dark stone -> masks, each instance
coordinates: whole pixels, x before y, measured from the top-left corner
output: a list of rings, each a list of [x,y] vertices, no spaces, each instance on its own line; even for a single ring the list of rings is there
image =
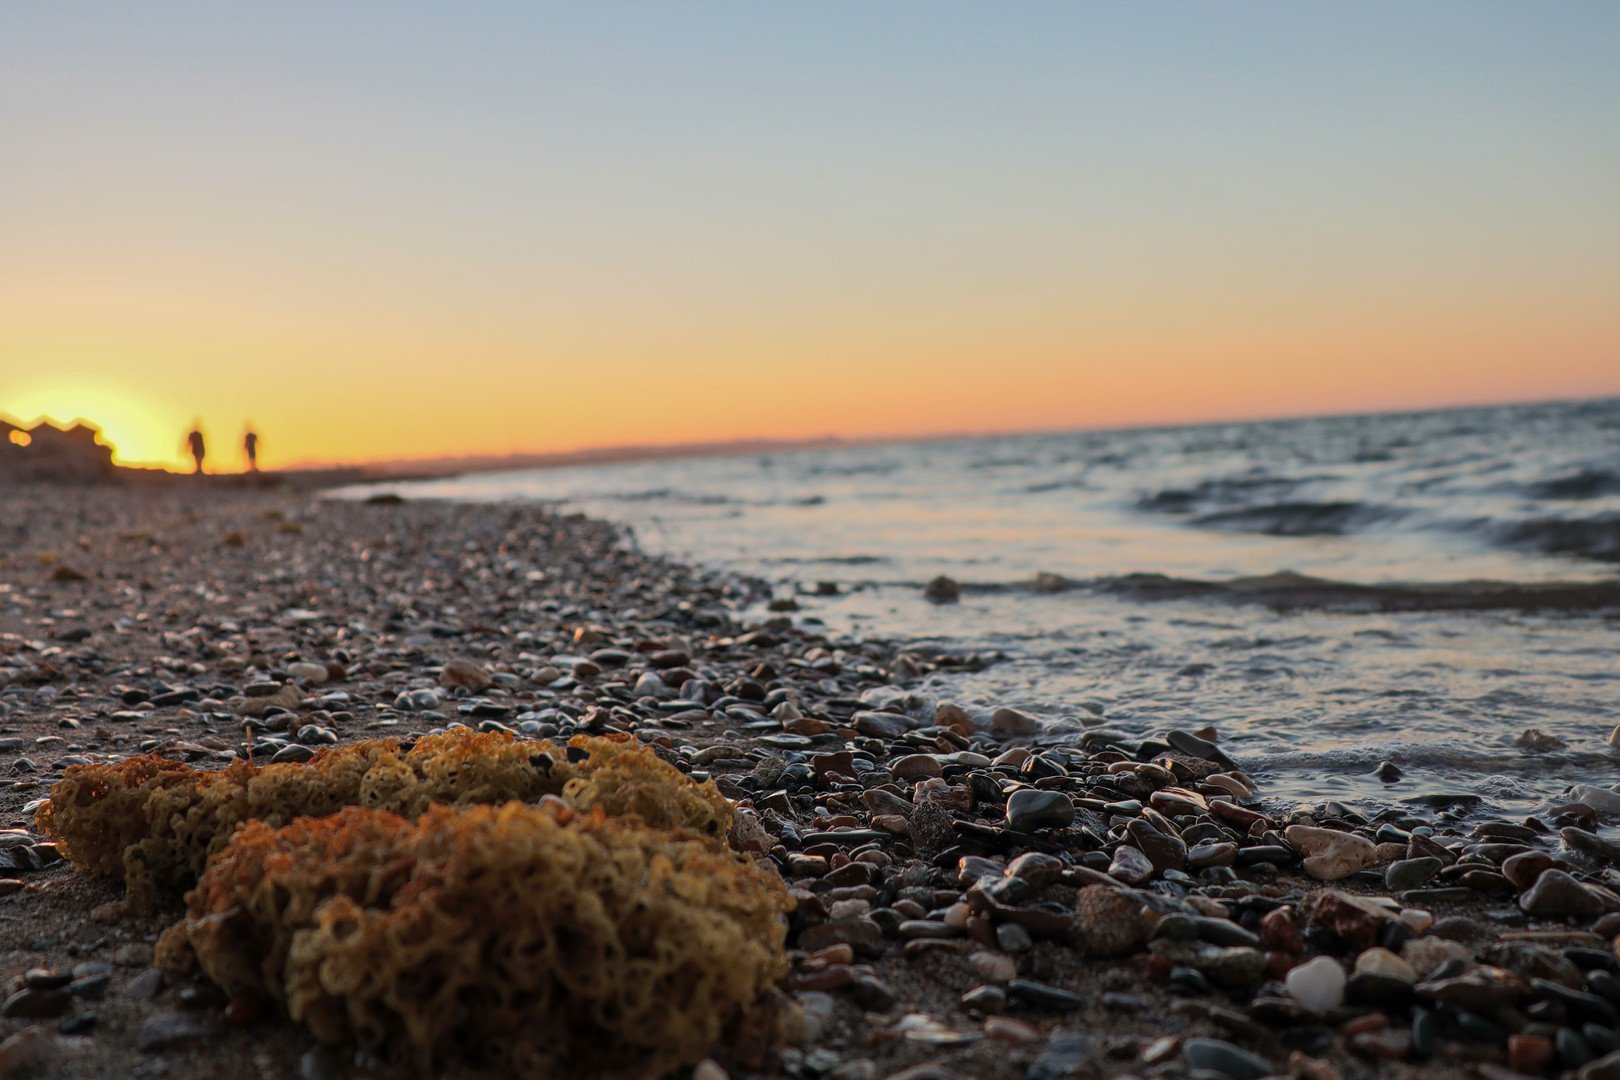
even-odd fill
[[[1015,977],[1008,983],[1007,988],[1010,999],[1033,1007],[1061,1011],[1068,1011],[1079,1008],[1086,1000],[1076,993],[1035,981]]]
[[[136,1048],[144,1052],[157,1052],[182,1046],[217,1035],[221,1029],[211,1018],[197,1013],[175,1012],[163,1012],[148,1018],[142,1025],[136,1037]]]
[[[1190,1069],[1216,1072],[1233,1080],[1259,1080],[1273,1072],[1270,1064],[1264,1059],[1225,1041],[1207,1038],[1193,1038],[1187,1040],[1183,1046],[1183,1056]]]

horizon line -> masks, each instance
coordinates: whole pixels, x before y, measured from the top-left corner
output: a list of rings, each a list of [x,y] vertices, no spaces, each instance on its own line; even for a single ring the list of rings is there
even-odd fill
[[[431,469],[446,476],[461,471],[500,471],[506,461],[512,470],[580,464],[608,464],[591,457],[615,455],[631,461],[668,457],[743,454],[769,449],[784,452],[850,447],[914,444],[1019,437],[1037,437],[1107,431],[1144,431],[1222,426],[1226,425],[1405,415],[1512,407],[1588,403],[1620,400],[1620,391],[1587,395],[1456,402],[1436,405],[1354,409],[1341,411],[1260,413],[1184,420],[1132,421],[1051,426],[948,430],[910,434],[843,435],[831,432],[792,438],[748,436],[692,442],[584,444],[566,448],[431,454],[417,457],[298,459],[270,472],[311,472],[325,470]],[[45,422],[63,430],[79,423],[94,430],[99,441],[117,451],[116,445],[103,441],[104,425],[80,413],[66,419],[44,412],[27,421],[0,408],[0,421],[24,430]],[[169,463],[158,461],[120,461],[121,468],[175,472]]]

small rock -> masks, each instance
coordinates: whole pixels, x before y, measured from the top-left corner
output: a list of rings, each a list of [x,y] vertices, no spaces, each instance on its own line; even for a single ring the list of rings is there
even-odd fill
[[[1374,863],[1377,857],[1376,845],[1361,836],[1313,826],[1295,825],[1287,828],[1284,835],[1289,844],[1306,856],[1303,866],[1307,873],[1319,880],[1330,881],[1342,879]]]
[[[164,1012],[151,1017],[143,1023],[136,1037],[136,1048],[144,1052],[156,1052],[173,1048],[217,1035],[221,1028],[209,1018],[198,1013]]]
[[[1172,729],[1166,733],[1165,740],[1175,749],[1191,756],[1213,761],[1225,769],[1236,769],[1238,765],[1212,741],[1204,739],[1193,733],[1180,729]]]
[[[0,1016],[11,1018],[36,1019],[56,1017],[66,1011],[73,996],[61,988],[46,989],[26,987],[10,995],[0,1006]]]
[[[62,1053],[62,1041],[41,1027],[33,1026],[22,1029],[0,1043],[0,1078],[22,1077],[28,1075],[47,1075],[50,1067]]]
[[[705,1059],[692,1069],[691,1080],[729,1080],[729,1075],[725,1069],[712,1059]]]
[[[1127,832],[1136,847],[1142,851],[1160,872],[1185,869],[1186,845],[1180,838],[1161,831],[1142,818],[1134,818],[1127,825]]]
[[[1553,867],[1555,863],[1554,858],[1545,852],[1532,850],[1519,853],[1509,857],[1502,863],[1502,872],[1517,889],[1523,891],[1532,887],[1537,879],[1544,871]]]
[[[1539,1075],[1548,1071],[1554,1060],[1555,1050],[1552,1040],[1540,1035],[1522,1033],[1510,1035],[1508,1042],[1509,1067],[1522,1074]]]
[[[1539,876],[1533,885],[1520,896],[1519,905],[1528,914],[1552,917],[1587,917],[1601,915],[1607,910],[1602,898],[1587,888],[1569,874],[1556,869],[1548,869]]]
[[[869,918],[852,918],[825,923],[807,928],[799,936],[798,947],[813,952],[838,944],[849,944],[858,954],[874,956],[882,951],[882,931],[880,926]]]
[[[962,995],[961,1002],[964,1007],[976,1010],[987,1015],[1000,1013],[1004,1009],[1006,1002],[1006,992],[999,986],[986,984],[973,988]]]
[[[1354,970],[1358,974],[1365,974],[1412,983],[1417,981],[1418,973],[1413,965],[1382,946],[1366,950],[1357,957]]]
[[[1291,969],[1285,978],[1285,986],[1290,996],[1307,1008],[1319,1014],[1341,1005],[1344,1000],[1347,977],[1341,965],[1330,957],[1319,957]]]
[[[873,711],[860,711],[852,716],[850,723],[860,734],[876,738],[896,738],[909,730],[911,725],[906,717],[892,713]]]
[[[1075,807],[1068,795],[1060,791],[1033,789],[1026,788],[1016,791],[1009,797],[1006,809],[1006,822],[1011,829],[1025,832],[1048,827],[1066,827],[1074,821]]]
[[[1385,874],[1385,885],[1391,892],[1398,892],[1419,887],[1430,879],[1442,869],[1444,865],[1441,860],[1430,856],[1399,860],[1389,866]]]
[[[321,685],[329,681],[330,675],[327,665],[309,662],[294,662],[287,665],[287,672],[289,676],[306,682],[312,685]]]
[[[1017,964],[1011,957],[1001,953],[985,951],[979,951],[971,954],[968,958],[969,965],[987,982],[1001,984],[1006,983],[1017,976]]]
[[[1135,951],[1147,940],[1148,931],[1141,916],[1141,903],[1129,897],[1121,890],[1105,885],[1089,885],[1081,888],[1076,895],[1076,917],[1073,927],[1073,934],[1077,948],[1085,955],[1096,957],[1116,957]]]
[[[1063,1011],[1069,1011],[1081,1007],[1086,1001],[1080,995],[1051,985],[1027,979],[1016,978],[1008,982],[1007,991],[1010,999],[1039,1008]]]
[[[1151,860],[1142,852],[1133,846],[1122,844],[1115,851],[1107,872],[1111,876],[1130,885],[1139,885],[1151,878],[1155,872],[1155,868]]]
[[[493,679],[479,665],[470,660],[457,658],[449,660],[443,665],[439,678],[440,685],[446,688],[462,687],[476,691],[486,689],[492,685]]]
[[[1003,737],[1012,737],[1036,734],[1041,729],[1041,722],[1031,714],[1008,707],[996,708],[991,717],[990,726],[991,733]]]
[[[1002,1016],[990,1016],[984,1023],[984,1034],[991,1039],[1016,1045],[1026,1045],[1037,1041],[1040,1037],[1039,1031],[1030,1025],[1010,1017]]]
[[[1193,1070],[1208,1070],[1236,1080],[1259,1080],[1272,1072],[1271,1066],[1262,1058],[1225,1041],[1207,1038],[1192,1038],[1183,1043],[1182,1052],[1187,1065]]]

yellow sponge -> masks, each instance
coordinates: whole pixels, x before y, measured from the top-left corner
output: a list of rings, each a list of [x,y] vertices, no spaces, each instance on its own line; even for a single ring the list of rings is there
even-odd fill
[[[325,1043],[352,1043],[381,1053],[404,1046],[423,1071],[453,1057],[469,1056],[526,1079],[565,1074],[650,1076],[701,1060],[729,1022],[739,1019],[786,970],[784,914],[792,903],[779,876],[696,831],[653,829],[632,818],[611,818],[602,807],[580,813],[550,799],[546,804],[431,808],[414,823],[390,813],[354,808],[276,828],[261,822],[248,823],[212,858],[188,900],[187,916],[158,945],[158,965],[179,971],[194,964],[229,993],[267,992]]]
[[[551,794],[580,807],[600,806],[612,817],[633,813],[652,828],[682,827],[719,837],[729,831],[733,810],[711,782],[699,785],[628,737],[575,737],[566,751],[548,743],[522,742],[507,734],[458,729],[422,738],[407,750],[396,740],[371,740],[320,751],[308,764],[235,765],[211,772],[149,755],[116,764],[69,766],[36,816],[38,825],[78,868],[124,879],[130,900],[145,907],[162,897],[176,897],[197,880],[208,860],[243,822],[258,821],[281,827],[298,818],[329,815],[354,805],[416,817],[432,805],[496,804],[511,800],[532,802]]]

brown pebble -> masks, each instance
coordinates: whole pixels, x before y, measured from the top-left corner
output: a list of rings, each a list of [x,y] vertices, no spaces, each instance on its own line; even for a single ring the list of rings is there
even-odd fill
[[[1341,1025],[1340,1030],[1346,1037],[1383,1030],[1390,1026],[1390,1018],[1381,1013],[1373,1013],[1352,1019]]]
[[[1017,1045],[1029,1044],[1039,1040],[1041,1036],[1038,1030],[1026,1023],[1009,1017],[996,1015],[985,1019],[983,1030],[988,1038]]]
[[[1555,1050],[1553,1042],[1546,1037],[1532,1034],[1514,1034],[1509,1037],[1508,1044],[1509,1066],[1520,1073],[1539,1074],[1549,1071],[1552,1064]]]

